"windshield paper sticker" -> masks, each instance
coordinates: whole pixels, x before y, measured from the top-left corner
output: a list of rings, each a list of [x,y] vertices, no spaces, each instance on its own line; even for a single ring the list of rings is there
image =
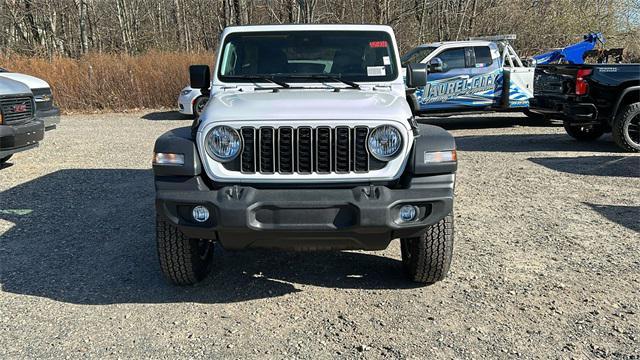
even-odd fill
[[[384,76],[386,75],[385,66],[368,66],[367,69],[367,74],[369,77],[378,76]]]
[[[430,103],[447,101],[449,99],[461,96],[475,94],[486,91],[494,90],[496,78],[498,74],[496,71],[488,74],[484,74],[466,79],[464,78],[451,78],[428,82],[424,89],[422,96],[421,103]]]
[[[388,56],[383,56],[382,61],[383,59],[383,64],[385,65],[389,65],[391,64],[390,59],[390,57]]]
[[[372,48],[386,48],[388,45],[387,41],[381,40],[383,41],[373,41],[369,42],[369,46]]]

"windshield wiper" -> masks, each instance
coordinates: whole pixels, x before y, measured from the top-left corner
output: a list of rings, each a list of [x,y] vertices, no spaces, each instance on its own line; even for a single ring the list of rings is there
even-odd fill
[[[361,90],[360,85],[352,81],[344,79],[339,75],[323,74],[310,74],[306,75],[286,75],[285,78],[302,79],[315,79],[328,80],[336,82],[341,82],[345,84],[354,89]]]
[[[261,75],[228,75],[227,78],[233,78],[251,80],[261,80],[269,82],[278,85],[283,88],[290,88],[290,85],[287,83],[282,81],[276,80],[273,77]]]

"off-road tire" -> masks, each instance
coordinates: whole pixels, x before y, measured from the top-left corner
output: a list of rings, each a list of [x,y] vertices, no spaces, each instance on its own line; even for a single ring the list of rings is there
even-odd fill
[[[579,141],[594,141],[600,137],[605,133],[605,127],[602,125],[592,125],[586,126],[576,125],[572,125],[566,121],[564,123],[564,128],[568,135]]]
[[[4,164],[6,162],[11,158],[13,154],[6,156],[2,158],[0,158],[0,164]]]
[[[193,104],[193,115],[196,119],[200,117],[201,113],[202,110],[208,101],[210,97],[202,95],[204,96],[199,96]]]
[[[451,213],[435,224],[427,228],[425,234],[419,237],[400,239],[401,245],[402,259],[405,271],[410,279],[416,282],[427,284],[431,284],[443,280],[446,276],[450,268],[452,258],[453,246],[453,232],[454,228],[453,219],[453,213]]]
[[[640,132],[640,102],[632,103],[624,107],[617,115],[612,125],[612,135],[614,140],[617,145],[626,151],[631,152],[640,152],[640,133],[630,134],[630,126],[637,132]]]
[[[178,285],[192,285],[202,280],[210,273],[212,266],[214,244],[208,240],[204,240],[188,238],[173,225],[157,216],[156,219],[156,231],[157,249],[161,270],[165,277],[172,283]]]

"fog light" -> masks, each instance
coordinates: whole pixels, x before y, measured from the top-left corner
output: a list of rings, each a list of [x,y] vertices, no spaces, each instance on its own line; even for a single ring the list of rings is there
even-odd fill
[[[209,216],[209,212],[207,208],[203,206],[197,206],[193,208],[192,215],[194,220],[198,222],[204,222],[208,220]]]
[[[415,220],[418,214],[418,209],[416,206],[410,205],[405,205],[400,208],[399,215],[399,217],[400,221],[405,222],[409,222]]]

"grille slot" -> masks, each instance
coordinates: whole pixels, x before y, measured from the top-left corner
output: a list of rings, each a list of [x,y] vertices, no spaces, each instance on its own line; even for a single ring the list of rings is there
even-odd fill
[[[33,106],[33,100],[31,96],[22,96],[18,97],[10,97],[0,98],[0,105],[4,119],[5,124],[15,123],[31,119],[33,116],[34,111]]]
[[[260,172],[267,173],[275,173],[275,146],[274,142],[275,134],[275,129],[268,127],[263,127],[259,129],[259,145],[260,149],[259,156],[260,168]]]
[[[278,155],[279,173],[293,173],[294,155],[293,130],[291,127],[282,127],[278,129],[278,148],[279,150]]]
[[[313,153],[312,130],[310,127],[302,127],[297,129],[298,151],[298,173],[308,174],[313,171],[312,160],[313,162]]]
[[[254,173],[256,170],[256,147],[255,145],[256,131],[254,128],[244,127],[241,130],[241,134],[243,138],[243,150],[241,156],[241,171],[244,173]]]
[[[354,172],[365,172],[369,171],[369,156],[366,143],[369,132],[369,128],[365,127],[356,127],[354,130]]]
[[[366,142],[370,129],[365,126],[338,126],[334,128],[326,126],[320,126],[315,128],[304,126],[296,128],[288,126],[276,128],[266,126],[257,128],[251,127],[242,127],[240,131],[243,142],[243,148],[240,158],[240,169],[242,173],[291,174],[326,174],[335,173],[346,174],[352,172],[366,173],[370,171],[370,160]]]
[[[327,127],[320,127],[316,129],[316,173],[330,173],[332,164],[331,157],[332,148],[331,129]]]
[[[348,173],[351,168],[351,130],[347,127],[337,127],[335,130],[335,173]]]

